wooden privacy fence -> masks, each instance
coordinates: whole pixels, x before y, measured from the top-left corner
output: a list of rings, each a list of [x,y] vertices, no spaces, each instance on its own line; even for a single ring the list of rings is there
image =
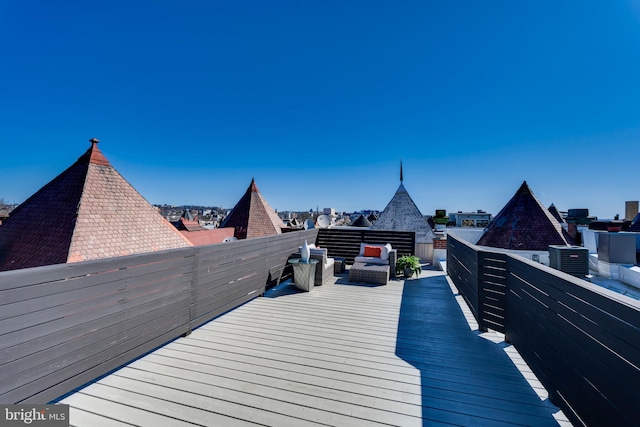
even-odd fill
[[[318,230],[309,230],[268,237],[100,260],[25,269],[0,273],[0,403],[47,403],[179,336],[225,312],[261,295],[268,283],[279,281],[289,255],[297,250],[304,240],[315,241]]]
[[[449,235],[447,239],[447,267],[448,273],[462,294],[478,322],[480,330],[492,329],[502,333],[506,333],[505,326],[506,269],[506,253],[495,251],[486,251],[461,239]]]
[[[522,257],[473,245],[448,235],[447,272],[460,291],[471,304],[476,303],[475,315],[481,327],[495,329],[487,318],[484,307],[500,306],[496,313],[501,313],[507,341],[511,342],[547,389],[553,402],[562,409],[575,425],[601,425],[634,426],[640,425],[640,320],[640,302]],[[502,288],[498,299],[490,289]]]
[[[353,264],[354,259],[359,253],[361,243],[384,244],[389,243],[398,250],[398,256],[414,254],[415,248],[415,232],[407,232],[363,229],[353,229],[327,228],[329,229],[319,229],[316,244],[327,249],[328,257],[341,257],[345,258],[349,264]]]

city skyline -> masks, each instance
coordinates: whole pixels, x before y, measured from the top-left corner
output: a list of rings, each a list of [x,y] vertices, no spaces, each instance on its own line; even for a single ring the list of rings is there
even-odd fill
[[[603,4],[595,1],[527,4],[462,2],[458,4],[361,2],[312,4],[243,2],[232,4],[196,1],[183,6],[170,2],[87,4],[73,1],[58,5],[35,1],[1,5],[0,32],[6,66],[0,72],[5,87],[0,108],[4,142],[0,165],[0,197],[8,203],[21,203],[74,162],[89,147],[88,138],[100,138],[100,148],[118,172],[152,204],[234,206],[252,179],[272,206],[282,212],[332,207],[339,211],[383,210],[399,185],[400,160],[404,166],[404,185],[422,213],[484,210],[496,215],[525,179],[542,204],[560,209],[585,208],[600,218],[624,217],[625,201],[639,199],[640,178],[634,154],[640,138],[640,7],[632,1]]]

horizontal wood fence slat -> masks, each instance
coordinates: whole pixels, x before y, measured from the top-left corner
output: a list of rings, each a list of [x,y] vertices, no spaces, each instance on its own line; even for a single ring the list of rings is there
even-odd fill
[[[447,269],[450,277],[469,302],[478,298],[479,312],[474,312],[479,324],[494,329],[492,315],[502,324],[505,334],[549,392],[551,398],[576,425],[601,425],[634,426],[640,425],[640,309],[640,302],[543,265],[503,251],[476,246],[449,235],[448,240]]]
[[[407,255],[411,255],[415,253],[415,232],[406,232],[379,230],[327,228],[328,229],[320,229],[317,236],[316,245],[327,249],[327,255],[330,257],[341,257],[346,258],[348,264],[352,264],[359,252],[361,243],[382,244],[390,243],[392,247],[398,250],[398,256]]]
[[[481,310],[479,298],[478,252],[468,243],[462,240],[456,239],[449,235],[447,239],[447,272],[456,285],[461,294],[466,301],[469,307],[480,326],[481,331],[486,328],[481,323],[481,318],[479,314]]]
[[[0,403],[45,403],[53,400],[238,306],[264,293],[266,286],[282,281],[288,257],[306,240],[315,241],[319,230],[315,229],[261,238],[92,261],[0,272]]]

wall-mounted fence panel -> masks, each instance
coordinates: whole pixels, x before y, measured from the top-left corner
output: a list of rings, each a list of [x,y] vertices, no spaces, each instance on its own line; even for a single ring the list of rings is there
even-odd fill
[[[478,253],[478,282],[479,316],[482,329],[491,329],[503,333],[505,332],[505,304],[506,282],[506,255],[501,253],[495,253],[480,250]]]
[[[341,257],[346,258],[348,264],[352,264],[359,252],[361,243],[383,244],[390,243],[392,247],[398,250],[398,256],[415,254],[415,232],[403,232],[379,230],[330,228],[328,229],[319,229],[316,244],[321,247],[327,248],[329,257]]]
[[[539,264],[509,256],[508,260],[507,329],[507,335],[550,392],[554,401],[565,403],[567,415],[575,420],[581,419],[588,425],[640,425],[640,351],[640,303]]]
[[[304,240],[316,241],[317,229],[203,247],[189,248],[101,260],[26,269],[0,273],[0,403],[46,403],[187,332],[197,326],[262,294],[268,283],[280,281],[288,256],[297,250]]]
[[[532,261],[504,251],[475,246],[449,235],[448,240],[447,267],[449,275],[469,304],[480,326],[503,331],[550,393],[550,397],[576,425],[606,425],[627,426],[640,425],[640,358],[640,302]],[[478,301],[478,310],[473,305],[474,301]]]
[[[167,251],[105,260],[21,270],[0,274],[0,312],[7,313],[7,318],[0,321],[0,349],[2,363],[0,371],[0,401],[10,403],[25,401],[44,402],[85,383],[82,374],[106,363],[120,354],[139,347],[170,330],[182,327],[186,321],[190,302],[190,271],[194,250],[189,248],[184,250]],[[41,269],[48,270],[52,279],[50,283],[42,282]],[[152,312],[156,315],[151,319],[142,314]],[[23,300],[20,291],[33,298]],[[170,307],[171,313],[165,312],[164,307]],[[64,272],[67,278],[62,278],[59,272]]]
[[[478,253],[471,244],[450,235],[447,239],[447,273],[455,284],[459,291],[465,299],[478,323],[481,324],[482,320],[479,314],[481,309],[479,299],[479,292],[478,285],[479,281],[478,268]],[[483,325],[480,325],[481,330]]]

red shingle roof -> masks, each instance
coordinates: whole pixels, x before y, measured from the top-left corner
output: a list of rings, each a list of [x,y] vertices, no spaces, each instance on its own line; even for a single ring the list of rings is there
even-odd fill
[[[195,246],[215,244],[222,243],[227,238],[234,237],[234,228],[228,227],[230,228],[225,228],[207,229],[203,228],[200,230],[195,231],[181,230],[181,234],[185,237]]]
[[[537,199],[525,181],[513,197],[494,218],[487,228],[485,232],[477,243],[478,245],[515,250],[526,250],[547,251],[549,245],[570,245],[570,239],[560,224],[553,216]]]
[[[235,237],[242,239],[260,237],[278,234],[282,234],[282,228],[284,224],[259,191],[253,179],[245,193],[222,223],[221,227],[235,227]]]
[[[33,195],[13,212],[0,231],[0,271],[30,267],[103,258],[191,246],[189,242],[114,169],[97,147],[98,141],[94,139],[90,148],[76,162]]]

